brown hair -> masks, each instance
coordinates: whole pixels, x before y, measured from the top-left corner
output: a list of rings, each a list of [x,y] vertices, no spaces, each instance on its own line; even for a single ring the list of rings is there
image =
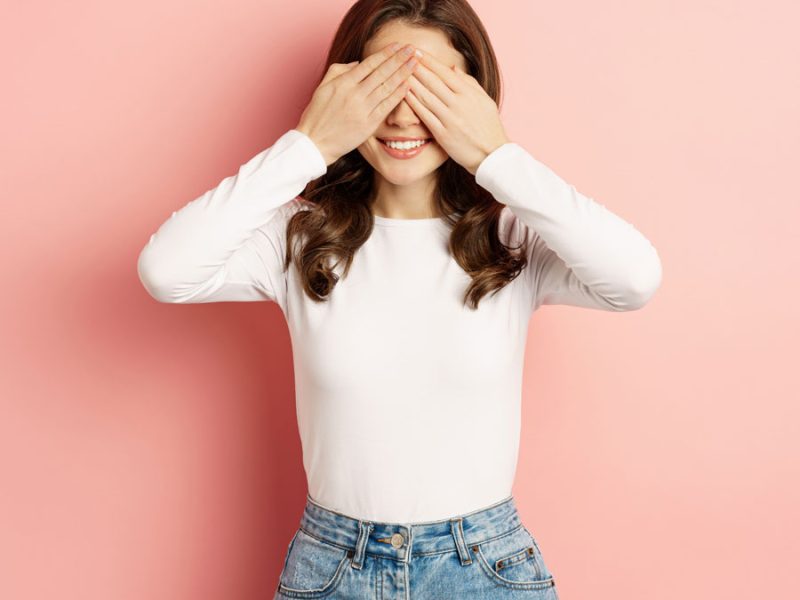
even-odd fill
[[[332,257],[337,264],[344,262],[343,277],[347,274],[357,249],[370,237],[374,221],[369,205],[373,195],[373,168],[355,148],[329,165],[326,173],[308,184],[301,196],[312,208],[298,211],[288,222],[285,268],[294,260],[306,295],[316,301],[324,301],[339,279],[328,262]],[[434,195],[435,209],[451,227],[448,249],[454,259],[472,279],[465,292],[464,301],[473,310],[485,294],[498,291],[517,276],[527,264],[527,241],[521,247],[508,247],[499,239],[497,227],[502,207],[487,190],[477,184],[473,175],[449,157],[437,170],[437,183]],[[363,50],[368,40],[390,21],[399,19],[412,26],[437,28],[445,33],[453,47],[464,56],[469,74],[476,78],[490,97],[501,106],[501,79],[495,55],[481,21],[466,0],[358,0],[346,13],[333,39],[320,80],[332,63],[348,63],[362,59]],[[304,242],[297,252],[293,252],[293,237],[303,233]]]

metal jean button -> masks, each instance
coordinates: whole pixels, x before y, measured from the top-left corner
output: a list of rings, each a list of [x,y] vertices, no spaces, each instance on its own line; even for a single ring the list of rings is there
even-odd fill
[[[398,548],[402,547],[404,543],[404,539],[403,535],[399,533],[396,533],[391,536],[391,543],[394,548]]]

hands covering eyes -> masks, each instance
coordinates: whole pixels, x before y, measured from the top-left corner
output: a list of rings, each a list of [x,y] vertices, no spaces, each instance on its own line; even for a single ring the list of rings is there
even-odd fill
[[[449,67],[428,53],[415,54],[411,45],[401,46],[395,43],[387,46],[363,60],[346,64],[332,63],[315,91],[296,128],[310,137],[330,164],[368,139],[400,101],[405,99],[448,155],[474,175],[481,161],[495,149],[509,141],[500,118],[497,105],[475,78],[455,66]]]
[[[482,160],[495,149],[509,141],[500,118],[497,105],[475,78],[455,66],[449,67],[428,53],[422,55],[421,61],[414,73],[410,76],[411,88],[406,97],[409,104],[448,155],[474,175]]]

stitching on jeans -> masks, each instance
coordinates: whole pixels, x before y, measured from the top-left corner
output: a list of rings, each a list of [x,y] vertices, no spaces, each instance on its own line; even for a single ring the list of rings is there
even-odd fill
[[[495,536],[484,539],[480,541],[472,541],[467,544],[467,546],[478,545],[490,542],[508,536],[515,534],[518,530],[522,528],[522,524],[516,526],[512,529],[504,532]]]
[[[324,544],[335,547],[339,549],[346,550],[352,550],[352,548],[347,547],[331,541],[327,539],[320,538],[319,536],[315,535],[304,528],[301,525],[298,529],[308,536]]]
[[[546,589],[555,586],[555,579],[552,575],[546,579],[534,581],[515,581],[507,579],[492,569],[486,558],[478,547],[477,556],[477,561],[482,569],[491,580],[502,586],[514,589]]]

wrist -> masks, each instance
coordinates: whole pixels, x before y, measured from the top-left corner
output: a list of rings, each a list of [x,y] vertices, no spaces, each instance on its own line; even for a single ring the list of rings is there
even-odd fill
[[[512,142],[506,136],[494,142],[481,151],[479,155],[479,159],[469,170],[474,175],[476,174],[477,170],[486,158],[498,149],[506,144]]]
[[[323,146],[312,134],[308,128],[301,124],[298,124],[294,129],[299,132],[305,135],[314,145],[322,156],[325,162],[326,166],[330,165],[333,161]]]

